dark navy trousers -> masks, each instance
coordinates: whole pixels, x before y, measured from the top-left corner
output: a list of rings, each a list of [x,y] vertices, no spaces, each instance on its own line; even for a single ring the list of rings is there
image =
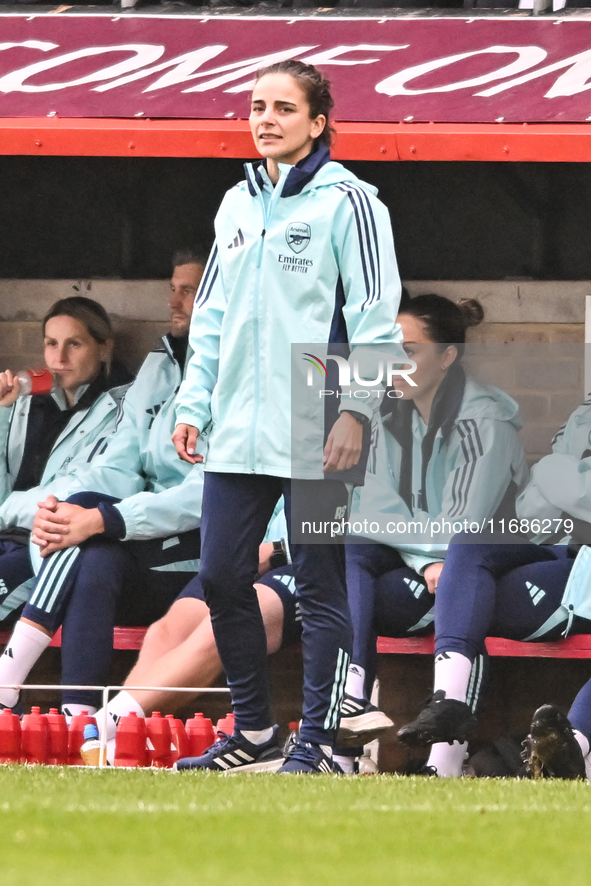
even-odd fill
[[[0,538],[0,627],[8,627],[13,625],[19,618],[30,593],[30,581],[35,574],[30,560],[28,543]]]
[[[356,543],[349,540],[346,546],[346,573],[349,604],[354,632],[352,662],[363,667],[366,673],[366,698],[370,697],[376,670],[376,641],[378,636],[403,637],[408,635],[417,636],[432,632],[434,597],[428,591],[424,578],[406,565],[397,550],[385,545],[373,543]]]
[[[568,714],[569,719],[573,727],[577,729],[585,735],[591,744],[591,680],[589,680],[579,691]]]
[[[345,484],[334,480],[296,480],[260,475],[205,472],[203,497],[201,579],[218,649],[232,696],[236,728],[246,730],[262,730],[273,724],[267,670],[267,642],[262,618],[253,585],[259,563],[259,547],[276,503],[282,494],[285,499],[285,509],[290,539],[293,521],[334,520],[337,512],[341,517],[349,497]],[[349,660],[352,638],[345,582],[344,551],[341,544],[308,544],[290,543],[297,597],[302,617],[302,644],[304,671],[303,714],[300,735],[303,741],[333,745]]]
[[[435,596],[429,593],[424,577],[406,565],[397,550],[384,545],[367,543],[363,544],[348,544],[346,553],[348,593],[354,632],[352,661],[365,668],[365,697],[370,698],[377,668],[376,640],[378,636],[394,637],[421,636],[433,633]],[[487,656],[485,652],[474,657],[466,701],[475,712],[482,695],[487,668]]]
[[[480,536],[459,534],[449,546],[444,568],[438,583],[435,606],[435,652],[455,651],[473,660],[482,650],[486,636],[494,636],[521,641],[539,629],[558,608],[574,561],[568,556],[567,547],[562,545],[537,546],[524,540],[523,544],[498,544],[489,536],[491,543],[473,542]],[[589,622],[576,618],[572,630],[581,632],[589,629]],[[544,639],[554,639],[560,635],[562,624],[552,632],[544,635]]]

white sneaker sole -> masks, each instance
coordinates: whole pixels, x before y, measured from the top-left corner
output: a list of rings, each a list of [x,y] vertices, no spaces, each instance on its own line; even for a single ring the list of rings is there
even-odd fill
[[[177,773],[191,771],[205,771],[214,772],[220,775],[238,775],[242,773],[275,772],[284,764],[284,757],[257,763],[243,765],[238,767],[230,768],[226,770],[222,769],[186,769],[179,770],[175,761],[170,771]]]
[[[349,717],[341,719],[337,740],[337,744],[350,742],[354,740],[358,742],[366,743],[376,737],[383,732],[393,727],[394,723],[390,718],[381,711],[373,711],[367,713],[361,714],[355,717]]]
[[[284,764],[284,759],[282,756],[281,758],[260,763],[249,764],[231,769],[220,771],[220,774],[229,776],[232,775],[239,775],[242,773],[253,773],[276,772]]]
[[[277,760],[267,760],[263,763],[250,763],[244,766],[236,766],[232,769],[178,769],[176,763],[173,763],[172,767],[168,772],[215,772],[219,775],[240,775],[241,772],[275,772],[282,767],[285,759],[281,757]]]

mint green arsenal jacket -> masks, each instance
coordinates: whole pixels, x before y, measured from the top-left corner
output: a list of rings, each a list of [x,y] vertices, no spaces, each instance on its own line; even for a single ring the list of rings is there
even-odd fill
[[[566,515],[587,522],[591,522],[591,401],[586,401],[575,410],[553,439],[552,453],[542,458],[532,469],[530,482],[518,500],[517,505],[518,516],[529,521],[540,521],[542,532],[537,532],[537,523],[533,528],[534,541],[538,543],[557,540],[568,543],[568,533],[562,529],[561,519]]]
[[[31,397],[19,397],[12,408],[0,406],[0,530],[16,526],[31,530],[37,510],[37,503],[50,493],[59,498],[66,498],[76,472],[86,469],[104,445],[114,429],[119,408],[128,385],[121,385],[101,394],[90,407],[74,413],[54,444],[44,469],[39,486],[23,491],[12,491],[19,472],[24,451]],[[64,395],[56,392],[53,396],[58,402],[62,402]],[[84,386],[77,392],[80,398],[88,386]]]
[[[119,512],[125,527],[121,538],[143,540],[161,537],[198,528],[200,521],[203,474],[201,465],[192,466],[179,459],[171,439],[175,424],[174,415],[175,398],[182,378],[181,366],[176,359],[167,336],[162,337],[162,347],[148,354],[124,400],[120,420],[106,447],[87,470],[78,472],[67,494],[85,491],[103,492],[122,500],[113,507]]]
[[[323,402],[317,395],[312,398],[316,430],[312,432],[310,451],[315,453],[297,473],[292,473],[291,444],[292,381],[304,384],[309,365],[301,355],[292,361],[292,344],[318,343],[313,355],[317,356],[333,342],[355,348],[368,343],[389,344],[402,341],[396,319],[401,291],[388,210],[375,196],[376,190],[330,159],[328,148],[320,146],[295,166],[280,164],[280,179],[273,188],[263,164],[245,164],[246,178],[226,193],[215,221],[216,242],[195,301],[190,337],[193,352],[177,402],[177,421],[209,431],[205,470],[315,479],[322,477],[322,446],[327,427],[323,422]],[[371,418],[374,409],[361,398],[347,405]]]
[[[443,560],[450,540],[466,520],[486,530],[491,528],[487,521],[500,513],[514,516],[515,499],[528,480],[528,468],[518,432],[522,424],[517,403],[505,392],[495,387],[482,384],[465,375],[461,365],[456,364],[434,399],[429,429],[409,401],[396,403],[405,413],[403,421],[393,422],[394,417],[374,420],[365,486],[355,491],[350,519],[352,533],[397,548],[407,565],[421,573],[430,563]],[[374,531],[366,532],[361,524],[365,519]],[[388,532],[388,523],[396,523],[395,532]],[[429,431],[431,437],[428,452],[425,443]]]

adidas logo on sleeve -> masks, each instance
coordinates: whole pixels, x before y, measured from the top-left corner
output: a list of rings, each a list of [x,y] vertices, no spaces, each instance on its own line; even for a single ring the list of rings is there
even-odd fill
[[[239,227],[237,234],[232,241],[228,246],[228,250],[229,249],[240,247],[244,245],[244,237],[242,232]]]

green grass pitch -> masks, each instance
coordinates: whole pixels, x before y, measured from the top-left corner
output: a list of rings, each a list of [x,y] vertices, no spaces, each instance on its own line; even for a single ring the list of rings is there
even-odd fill
[[[242,775],[230,777],[200,773],[175,774],[164,771],[91,770],[0,766],[0,804],[1,822],[0,883],[4,886],[79,886],[120,883],[124,886],[207,884],[211,886],[378,886],[397,883],[412,886],[577,886],[591,882],[591,786],[586,783],[539,781],[444,780],[377,776],[366,777]]]

